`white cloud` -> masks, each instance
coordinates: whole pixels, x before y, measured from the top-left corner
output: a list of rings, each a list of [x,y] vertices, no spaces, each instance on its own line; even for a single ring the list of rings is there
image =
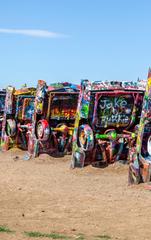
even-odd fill
[[[0,27],[0,33],[13,34],[17,34],[31,36],[35,37],[48,38],[55,38],[66,37],[66,35],[54,32],[51,32],[46,30],[26,29],[1,29]]]

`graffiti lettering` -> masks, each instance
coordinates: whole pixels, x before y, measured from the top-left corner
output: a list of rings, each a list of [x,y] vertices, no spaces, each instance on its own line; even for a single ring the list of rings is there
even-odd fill
[[[112,102],[110,99],[101,99],[100,103],[100,107],[102,110],[106,108],[107,109],[115,108],[119,108],[122,107],[122,108],[126,106],[127,105],[127,101],[125,99],[115,98],[114,98]]]
[[[109,125],[109,123],[124,124],[128,124],[129,122],[129,117],[127,115],[123,114],[114,114],[116,115],[106,116],[102,116],[101,120],[103,121],[101,121],[103,125],[108,123]]]
[[[101,126],[112,125],[127,125],[129,122],[131,117],[132,107],[133,106],[132,97],[130,96],[103,96],[99,99],[98,110],[98,116]]]

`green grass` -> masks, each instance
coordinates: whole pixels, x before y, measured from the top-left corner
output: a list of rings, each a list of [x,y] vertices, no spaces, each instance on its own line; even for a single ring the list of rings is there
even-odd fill
[[[66,236],[61,234],[55,233],[48,233],[34,232],[24,232],[25,235],[31,237],[38,237],[42,238],[43,237],[55,239],[66,239],[64,240],[70,239]]]
[[[44,233],[33,231],[25,231],[24,234],[25,235],[32,238],[32,237],[35,238],[43,238],[58,239],[67,240],[71,239],[76,240],[83,240],[88,238],[85,238],[84,234],[80,233],[75,236],[77,237],[72,238],[70,235],[70,237],[57,233],[54,232],[50,233]],[[15,231],[10,230],[8,227],[4,226],[0,226],[0,233],[15,233]],[[96,235],[94,239],[99,240],[111,240],[111,237],[108,235],[98,235],[97,237]]]
[[[99,235],[95,237],[98,238],[102,240],[107,240],[111,239],[111,237],[107,235]]]
[[[14,233],[14,231],[10,230],[8,227],[4,226],[0,226],[0,232],[10,233]]]
[[[80,233],[80,235],[79,233],[76,237],[76,240],[84,240],[85,239],[84,235]]]

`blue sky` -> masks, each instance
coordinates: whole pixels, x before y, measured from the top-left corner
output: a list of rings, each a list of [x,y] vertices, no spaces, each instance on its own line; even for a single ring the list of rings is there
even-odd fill
[[[7,0],[1,1],[0,16],[0,87],[4,87],[10,84],[19,87],[26,82],[30,86],[36,85],[38,79],[42,79],[46,80],[48,84],[52,82],[67,81],[78,83],[82,79],[87,78],[93,81],[98,80],[130,80],[135,81],[139,76],[142,80],[146,78],[148,69],[151,64],[151,22],[150,18],[151,0],[87,0],[28,0],[24,1],[16,0]]]

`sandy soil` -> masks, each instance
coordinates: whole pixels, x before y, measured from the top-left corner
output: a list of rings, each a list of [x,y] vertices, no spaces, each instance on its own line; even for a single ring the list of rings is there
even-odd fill
[[[145,185],[133,186],[128,186],[127,175],[128,166],[117,163],[103,169],[94,168],[90,166],[80,169],[70,170],[70,156],[54,159],[44,154],[38,158],[27,161],[23,160],[24,152],[14,149],[4,153],[0,153],[0,225],[4,225],[15,231],[15,233],[0,233],[0,239],[4,240],[6,239],[13,240],[32,239],[24,235],[24,231],[36,231],[44,233],[56,232],[73,238],[78,239],[79,234],[84,234],[84,239],[99,239],[95,236],[100,236],[100,239],[141,240],[151,240],[151,192],[145,189]],[[102,237],[106,234],[106,238]]]

